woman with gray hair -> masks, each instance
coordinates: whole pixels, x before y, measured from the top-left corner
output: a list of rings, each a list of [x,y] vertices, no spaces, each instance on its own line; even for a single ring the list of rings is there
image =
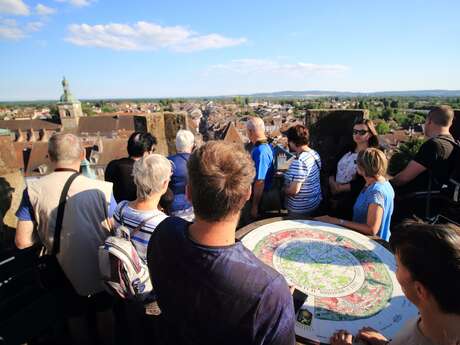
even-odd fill
[[[192,132],[187,130],[179,130],[176,135],[176,146],[177,154],[167,157],[174,165],[173,173],[169,187],[174,194],[174,199],[170,208],[171,215],[174,215],[193,222],[194,216],[193,207],[185,195],[185,187],[187,183],[187,163],[192,152],[195,146],[195,138]]]
[[[122,223],[131,230],[135,229],[144,221],[142,228],[130,237],[132,242],[142,260],[146,261],[146,254],[147,246],[151,236],[157,225],[168,216],[158,209],[161,196],[166,193],[170,179],[172,170],[171,162],[161,155],[157,154],[152,154],[143,157],[135,162],[133,168],[133,174],[134,182],[137,188],[137,198],[131,202],[126,200],[119,203],[114,214],[114,219],[115,227],[117,227]]]

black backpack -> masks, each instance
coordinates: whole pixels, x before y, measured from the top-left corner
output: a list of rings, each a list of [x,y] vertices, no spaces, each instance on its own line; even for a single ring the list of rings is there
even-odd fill
[[[447,182],[447,186],[444,190],[452,201],[456,203],[460,203],[460,142],[456,140],[445,137],[439,137],[439,139],[445,140],[449,142],[453,145],[453,150],[449,158],[451,166],[450,167],[451,170],[449,174],[449,179]]]

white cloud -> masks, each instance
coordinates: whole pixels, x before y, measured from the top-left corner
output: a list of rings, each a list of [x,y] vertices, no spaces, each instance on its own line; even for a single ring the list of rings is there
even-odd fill
[[[81,46],[89,46],[119,50],[137,50],[141,51],[150,50],[166,49],[179,52],[188,52],[227,47],[239,45],[247,41],[245,38],[228,38],[215,33],[204,35],[200,35],[182,26],[163,26],[149,22],[140,21],[132,25],[112,23],[104,25],[100,25],[74,24],[69,26],[70,35],[65,39],[69,42]]]
[[[30,23],[26,24],[26,30],[30,32],[35,32],[40,30],[44,25],[44,23],[42,22],[28,22]]]
[[[76,7],[83,7],[88,6],[94,2],[96,1],[94,0],[54,0],[57,2],[64,3],[68,3]]]
[[[54,14],[56,11],[56,9],[46,6],[42,4],[37,4],[35,9],[37,14],[40,15],[44,16]]]
[[[207,75],[215,71],[236,73],[245,75],[261,73],[279,74],[302,77],[303,76],[322,74],[335,74],[343,72],[349,69],[347,66],[338,64],[316,64],[299,62],[297,63],[283,63],[275,60],[261,59],[241,59],[237,60],[232,60],[230,63],[213,65],[207,71]]]
[[[2,13],[14,15],[29,15],[30,11],[27,5],[21,0],[0,0],[0,13]]]
[[[0,19],[0,40],[9,40],[16,41],[22,39],[26,37],[28,33],[39,31],[44,25],[44,23],[38,21],[25,23],[23,27],[20,27],[17,22],[13,19]]]
[[[18,26],[15,20],[11,19],[3,19],[5,20],[0,20],[0,39],[9,40],[17,40],[21,39],[25,37],[25,35],[24,31],[20,28]]]

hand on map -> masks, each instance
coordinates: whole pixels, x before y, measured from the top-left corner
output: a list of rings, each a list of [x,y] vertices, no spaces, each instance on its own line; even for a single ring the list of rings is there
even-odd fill
[[[352,345],[353,343],[353,338],[352,334],[344,330],[341,330],[337,332],[330,338],[331,345]]]
[[[387,339],[382,335],[375,330],[369,327],[363,327],[358,333],[354,340],[352,334],[344,330],[341,330],[335,333],[330,339],[331,345],[348,345],[357,344],[380,345],[384,345],[388,343],[388,339]]]
[[[363,327],[358,333],[356,337],[366,342],[371,345],[384,345],[388,343],[388,339],[386,338],[381,334],[377,331],[369,327]]]

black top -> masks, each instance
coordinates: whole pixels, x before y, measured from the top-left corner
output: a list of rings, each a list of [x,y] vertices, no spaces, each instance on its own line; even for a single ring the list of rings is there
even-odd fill
[[[294,312],[292,298],[286,282],[282,276],[257,258],[239,242],[226,247],[209,247],[200,245],[192,241],[187,234],[190,223],[176,217],[169,217],[157,227],[150,240],[147,257],[150,274],[167,330],[173,337],[168,344],[195,344],[206,345],[227,344],[231,345],[262,344],[293,345],[295,341],[294,324]]]
[[[111,161],[107,166],[105,172],[105,180],[113,183],[113,189],[114,197],[117,203],[124,200],[132,201],[136,199],[136,193],[137,189],[134,183],[132,175],[133,167],[135,160],[128,157],[115,160]]]
[[[414,161],[424,166],[427,170],[418,176],[411,183],[412,187],[418,190],[426,190],[428,186],[429,175],[429,171],[432,171],[433,179],[432,189],[439,189],[444,184],[446,184],[452,171],[455,162],[453,162],[454,158],[453,152],[455,147],[453,143],[454,139],[451,135],[440,135],[430,139],[423,144],[414,158]]]

